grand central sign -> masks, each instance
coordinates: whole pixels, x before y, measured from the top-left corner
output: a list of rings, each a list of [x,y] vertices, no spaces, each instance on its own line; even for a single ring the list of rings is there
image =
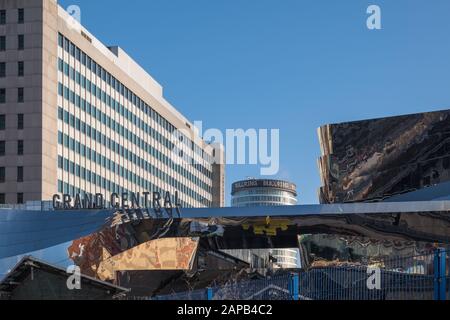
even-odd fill
[[[108,196],[98,193],[94,195],[86,194],[77,194],[74,196],[67,194],[57,194],[53,195],[53,210],[83,210],[96,209],[94,210],[109,209],[123,210],[136,209],[147,210],[151,208],[157,213],[163,213],[164,210],[171,214],[174,209],[179,215],[180,213],[181,205],[179,199],[178,192],[176,191],[173,196],[169,191],[163,194],[159,192],[127,193],[113,193]]]

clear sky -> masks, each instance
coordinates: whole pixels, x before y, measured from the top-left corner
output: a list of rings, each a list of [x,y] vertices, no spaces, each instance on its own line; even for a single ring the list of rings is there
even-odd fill
[[[281,172],[275,177],[293,181],[298,185],[299,203],[317,203],[317,189],[320,183],[316,160],[320,153],[316,129],[322,124],[450,108],[450,0],[372,0],[156,0],[58,0],[63,7],[73,4],[80,5],[82,13],[82,24],[106,45],[119,45],[164,86],[166,99],[192,121],[201,119],[207,128],[257,128],[280,128]],[[248,176],[259,177],[259,166],[227,166],[227,200],[229,196],[231,182]],[[367,7],[372,4],[380,5],[382,14],[382,30],[369,31],[366,26]]]

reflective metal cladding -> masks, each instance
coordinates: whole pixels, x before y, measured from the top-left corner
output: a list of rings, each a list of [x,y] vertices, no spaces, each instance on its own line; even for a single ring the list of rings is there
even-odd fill
[[[267,207],[183,209],[180,218],[156,218],[137,210],[124,210],[52,211],[44,212],[11,210],[0,213],[0,259],[19,255],[63,244],[67,260],[80,267],[82,274],[104,281],[120,284],[127,283],[134,288],[139,288],[140,279],[146,279],[143,294],[154,292],[148,288],[150,283],[157,288],[170,277],[181,274],[189,275],[196,270],[208,270],[205,274],[215,277],[224,270],[234,271],[249,267],[219,251],[227,249],[252,249],[300,247],[303,267],[313,266],[319,263],[344,262],[358,263],[363,260],[393,252],[400,253],[425,252],[437,244],[445,246],[450,245],[450,202],[445,201],[424,202],[390,203],[362,203],[322,205]],[[155,275],[165,275],[157,280]]]
[[[382,200],[394,195],[412,191],[444,182],[450,181],[450,110],[440,111],[377,119],[326,125],[318,129],[322,153],[319,162],[322,184],[319,193],[321,203],[336,203],[360,201],[371,201]]]
[[[33,212],[12,210],[3,212],[0,216],[0,258],[10,257],[72,241],[99,233],[103,233],[102,240],[98,244],[103,246],[105,235],[123,251],[152,240],[167,238],[199,238],[212,248],[217,249],[274,248],[298,247],[298,235],[307,234],[329,234],[364,237],[372,239],[386,240],[421,241],[433,243],[450,243],[450,202],[444,201],[431,202],[381,203],[369,203],[301,206],[200,209],[183,209],[180,218],[171,219],[153,218],[137,210],[118,211],[106,210]],[[112,257],[120,251],[111,251]]]

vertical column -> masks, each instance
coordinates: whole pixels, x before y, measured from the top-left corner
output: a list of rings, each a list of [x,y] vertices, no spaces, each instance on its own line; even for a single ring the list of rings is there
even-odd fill
[[[292,298],[291,299],[296,301],[299,300],[299,275],[296,273],[294,273],[290,275],[290,279],[289,288],[290,294]]]
[[[207,300],[209,301],[213,300],[213,292],[212,288],[207,288]]]
[[[57,138],[58,132],[57,126],[58,116],[57,110],[58,100],[57,101],[58,94],[57,90],[58,86],[57,68],[58,32],[58,7],[55,0],[42,1],[42,50],[42,73],[41,77],[42,85],[41,92],[42,100],[40,114],[41,112],[41,133],[42,141],[40,146],[41,172],[41,200],[50,200],[53,194],[57,193],[57,165],[58,157],[57,146],[58,142]]]

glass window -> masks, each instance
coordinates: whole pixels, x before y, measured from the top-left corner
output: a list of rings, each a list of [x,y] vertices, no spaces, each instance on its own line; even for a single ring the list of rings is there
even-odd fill
[[[71,42],[69,42],[69,53],[73,56],[75,56],[75,48],[73,43]]]
[[[24,76],[24,63],[23,61],[19,61],[18,64],[18,76],[20,77]]]
[[[6,145],[5,141],[0,141],[0,156],[4,156],[5,155]]]
[[[18,11],[18,23],[20,24],[24,23],[24,10],[23,8],[19,8]]]
[[[18,36],[18,50],[24,50],[25,44],[25,38],[23,34],[19,35]]]
[[[64,42],[64,38],[62,34],[60,32],[58,35],[58,43],[61,48],[63,48]]]
[[[75,47],[75,57],[77,61],[80,61],[81,57],[80,58],[81,54],[80,49],[77,47]]]
[[[18,130],[23,130],[24,128],[24,114],[18,114],[18,118],[16,119],[18,119],[17,126]]]
[[[17,151],[18,155],[23,155],[24,153],[24,142],[23,140],[19,140],[18,143],[17,147],[18,145]]]
[[[5,176],[6,178],[5,171],[5,167],[0,167],[0,183],[4,183],[5,181]]]
[[[6,10],[0,10],[0,25],[5,25],[6,23]]]
[[[0,103],[5,103],[6,101],[6,89],[2,88],[0,90]]]
[[[5,62],[1,62],[0,65],[0,77],[2,78],[6,76],[6,64]]]
[[[5,51],[6,49],[6,37],[4,36],[0,36],[0,51]]]
[[[5,194],[4,193],[0,193],[0,204],[6,204],[5,198]]]
[[[24,101],[24,88],[18,88],[18,101],[19,103],[23,103]]]
[[[17,204],[23,204],[24,202],[24,194],[22,193],[17,193]]]
[[[24,167],[17,167],[17,182],[23,182],[24,178]]]
[[[0,129],[1,131],[5,130],[5,128],[6,116],[4,115],[0,115]]]

